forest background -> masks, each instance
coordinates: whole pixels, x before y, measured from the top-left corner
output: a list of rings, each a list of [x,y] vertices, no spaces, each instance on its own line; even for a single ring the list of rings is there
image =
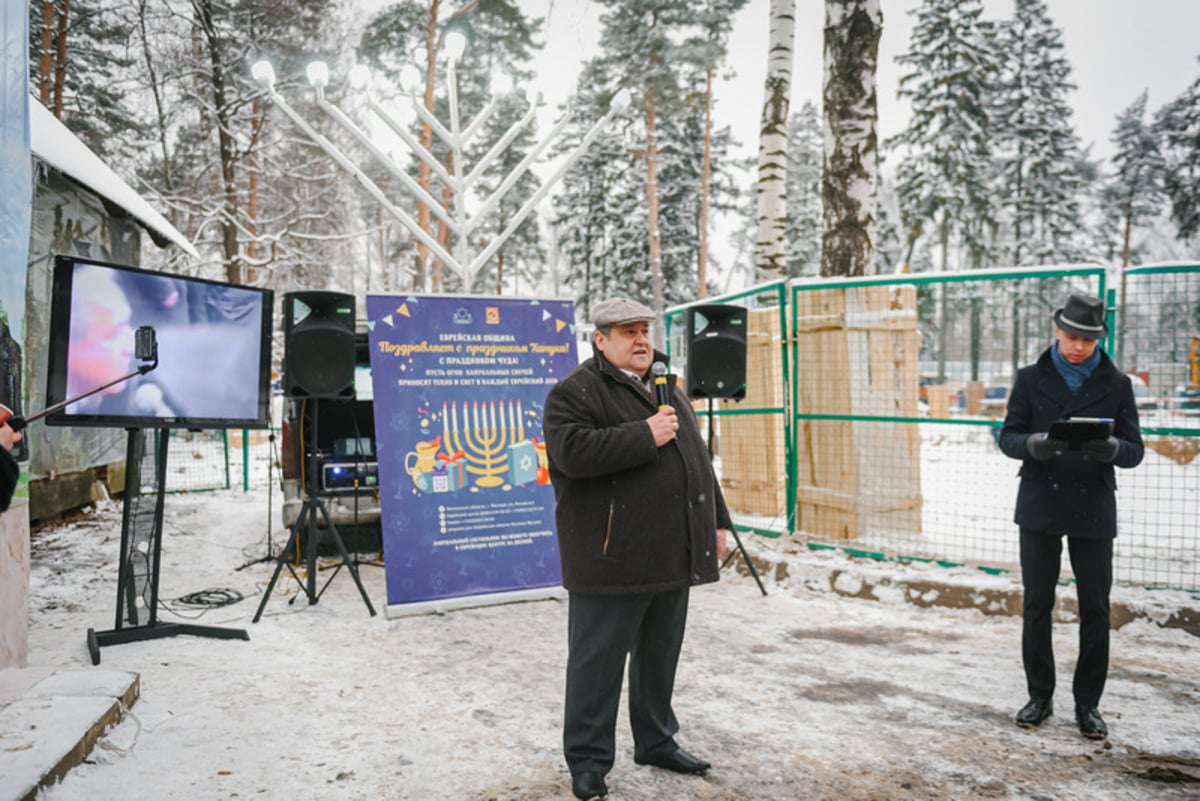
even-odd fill
[[[1149,88],[1112,96],[1111,130],[1080,135],[1072,120],[1073,68],[1054,14],[1061,2],[938,0],[881,5],[871,0],[825,0],[823,96],[791,98],[793,29],[781,30],[781,18],[812,20],[812,5],[774,0],[597,0],[590,3],[410,0],[389,4],[371,0],[34,0],[30,5],[31,90],[195,243],[203,259],[146,247],[144,266],[277,289],[334,289],[357,294],[422,290],[572,297],[585,313],[591,300],[619,291],[673,304],[783,276],[962,269],[1094,261],[1117,265],[1185,258],[1200,228],[1200,64],[1192,55],[1192,76],[1173,76],[1181,92],[1151,103]],[[371,67],[371,94],[406,120],[402,67],[421,66],[424,103],[447,119],[443,38],[456,28],[469,39],[458,65],[460,107],[468,120],[493,96],[499,109],[463,160],[473,163],[524,114],[529,98],[504,86],[535,86],[550,19],[574,13],[595,37],[562,72],[576,77],[566,104],[574,114],[550,156],[561,159],[601,117],[620,87],[634,92],[633,110],[605,131],[469,286],[433,261],[392,217],[275,108],[251,76],[252,63],[268,58],[279,76],[276,90],[440,239],[451,236],[318,110],[303,73],[314,57],[331,64],[327,98],[359,119],[366,103],[344,78],[355,63]],[[835,153],[847,126],[831,131],[828,110],[853,95],[853,161],[869,193],[857,218],[839,218]],[[730,78],[736,60],[742,95],[758,98],[760,142],[741,142],[713,108],[713,84]],[[566,110],[556,107],[518,135],[480,181],[473,202],[497,188]],[[540,187],[545,170],[526,171],[472,238],[480,251]],[[736,22],[748,13],[762,15],[769,32],[754,70],[729,49]],[[891,64],[878,63],[880,32],[903,24],[909,36]],[[833,260],[836,227],[853,228],[855,259]],[[1186,17],[1188,4],[1153,2],[1147,13],[1169,28],[1172,7]],[[876,71],[897,73],[897,97],[876,96]],[[785,210],[763,212],[762,198],[769,183],[778,183]],[[411,154],[391,143],[391,156],[426,182]],[[876,107],[897,108],[905,115],[881,126]],[[448,205],[451,193],[433,178],[430,191]],[[709,241],[715,226],[723,231],[717,248]],[[1110,54],[1134,64],[1139,54]],[[784,144],[765,145],[773,131]]]

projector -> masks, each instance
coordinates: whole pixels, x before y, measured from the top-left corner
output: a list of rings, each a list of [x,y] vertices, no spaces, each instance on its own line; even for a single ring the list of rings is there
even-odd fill
[[[378,471],[376,462],[363,462],[348,461],[344,462],[327,462],[323,464],[321,476],[322,482],[322,489],[327,492],[347,492],[365,488],[375,488],[378,484]]]

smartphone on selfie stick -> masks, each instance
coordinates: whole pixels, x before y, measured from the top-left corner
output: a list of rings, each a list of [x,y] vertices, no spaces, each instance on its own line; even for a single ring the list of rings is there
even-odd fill
[[[139,375],[143,375],[155,369],[158,365],[158,355],[155,329],[151,326],[142,326],[135,330],[135,358],[142,362],[136,369],[109,382],[46,408],[28,417],[13,415],[11,409],[0,403],[0,425],[6,423],[15,431],[22,431],[31,423],[60,410],[78,401]]]

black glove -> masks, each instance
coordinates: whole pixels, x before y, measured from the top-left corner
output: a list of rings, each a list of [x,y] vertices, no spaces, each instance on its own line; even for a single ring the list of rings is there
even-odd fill
[[[1067,443],[1061,440],[1049,437],[1048,433],[1042,432],[1029,435],[1025,442],[1026,448],[1032,458],[1041,461],[1049,460],[1057,453],[1066,449]]]
[[[1085,441],[1080,447],[1081,452],[1093,459],[1106,463],[1112,462],[1117,456],[1119,449],[1119,441],[1111,435],[1103,440],[1098,439]]]

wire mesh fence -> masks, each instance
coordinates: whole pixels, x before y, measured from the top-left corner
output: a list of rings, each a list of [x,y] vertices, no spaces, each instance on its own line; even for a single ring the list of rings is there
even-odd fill
[[[1143,585],[1200,589],[1200,436],[1200,265],[1163,265],[1127,269],[1123,276],[1122,298],[1113,346],[1122,366],[1134,381],[1142,433],[1147,449],[1143,464],[1119,476],[1119,534],[1113,554],[1116,579]]]
[[[237,488],[244,490],[263,487],[271,480],[272,466],[277,460],[272,431],[233,429],[215,429],[198,431],[172,430],[169,436],[165,491],[170,492],[190,492]],[[146,437],[146,450],[157,448],[157,437]]]
[[[995,441],[1004,416],[1006,398],[1017,369],[1034,361],[1053,339],[1052,313],[1073,290],[1116,300],[1100,265],[805,281],[714,299],[748,308],[746,400],[716,403],[714,453],[725,495],[740,527],[766,534],[793,533],[815,547],[835,547],[879,557],[972,565],[991,570],[1014,569],[1018,562],[1018,533],[1013,521],[1019,463],[1000,453]],[[1114,318],[1106,350],[1134,372],[1148,456],[1138,469],[1117,471],[1119,527],[1113,571],[1117,582],[1199,590],[1200,459],[1200,398],[1196,397],[1194,336],[1200,328],[1200,266],[1129,270],[1122,280],[1128,303]],[[687,307],[668,310],[668,331],[674,331]],[[686,331],[670,336],[671,348],[682,345]]]

